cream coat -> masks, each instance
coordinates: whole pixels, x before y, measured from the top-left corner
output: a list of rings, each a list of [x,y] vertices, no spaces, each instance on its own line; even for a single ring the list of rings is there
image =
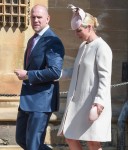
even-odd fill
[[[105,41],[101,38],[98,38],[91,42],[92,43],[87,44],[83,42],[80,47],[74,64],[74,68],[70,85],[68,94],[66,107],[62,122],[61,123],[58,133],[60,136],[63,130],[64,137],[78,140],[93,141],[99,141],[103,142],[107,141],[111,141],[111,79],[112,57],[112,52],[110,48]],[[93,122],[89,121],[89,112],[91,107],[93,103],[97,103],[102,105],[104,106],[104,110],[103,111],[97,120]]]

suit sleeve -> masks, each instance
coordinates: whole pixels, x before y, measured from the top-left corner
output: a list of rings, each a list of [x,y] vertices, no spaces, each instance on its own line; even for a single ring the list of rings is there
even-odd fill
[[[34,83],[43,83],[50,82],[56,80],[60,78],[63,64],[64,50],[64,49],[63,45],[59,39],[54,37],[54,39],[52,39],[48,44],[47,43],[48,47],[46,50],[45,54],[45,58],[46,64],[45,69],[40,70],[36,70],[28,71],[28,74],[29,82],[33,84]]]

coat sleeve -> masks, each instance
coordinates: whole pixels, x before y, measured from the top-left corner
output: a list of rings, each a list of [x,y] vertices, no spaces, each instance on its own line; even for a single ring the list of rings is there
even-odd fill
[[[97,69],[99,80],[97,93],[95,98],[94,103],[96,103],[100,104],[105,107],[105,103],[107,95],[108,94],[110,94],[111,88],[111,78],[112,62],[112,52],[109,46],[105,43],[106,44],[102,43],[104,44],[100,45],[97,51],[96,57],[96,61]]]

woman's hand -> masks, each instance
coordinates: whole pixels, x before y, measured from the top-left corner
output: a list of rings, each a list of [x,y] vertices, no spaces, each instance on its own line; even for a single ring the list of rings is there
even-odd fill
[[[101,104],[95,103],[94,103],[92,107],[95,106],[97,107],[97,112],[99,116],[102,112],[104,108]]]

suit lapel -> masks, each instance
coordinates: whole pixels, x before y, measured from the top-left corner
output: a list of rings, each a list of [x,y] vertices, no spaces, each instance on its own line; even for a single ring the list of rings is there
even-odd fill
[[[33,58],[33,56],[37,55],[38,53],[38,51],[42,50],[45,44],[46,44],[44,38],[45,37],[41,37],[37,43],[36,44],[31,53],[29,57],[29,60],[27,65],[26,68],[28,68]],[[40,44],[42,49],[38,48],[40,47]]]
[[[37,52],[44,49],[42,48],[46,45],[47,41],[47,37],[50,36],[55,36],[50,28],[41,36],[41,37],[33,49],[30,55],[29,60],[27,66],[25,65],[27,70],[27,68],[28,68],[33,58],[33,56],[37,55],[39,53]],[[26,53],[25,55],[25,60],[26,58]],[[41,45],[41,49],[40,47]]]

